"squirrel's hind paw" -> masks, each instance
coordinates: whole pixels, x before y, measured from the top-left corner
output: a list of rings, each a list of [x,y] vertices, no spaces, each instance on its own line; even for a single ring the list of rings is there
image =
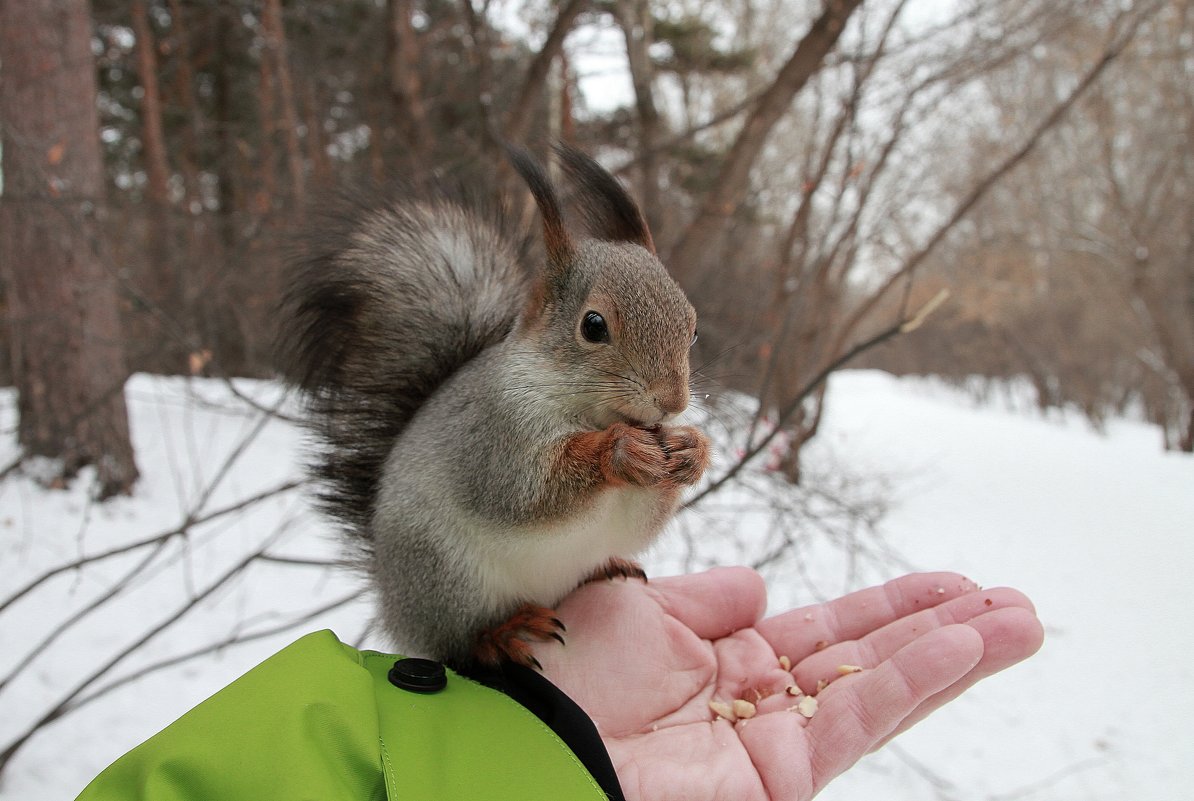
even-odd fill
[[[627,579],[638,578],[645,582],[649,579],[641,566],[634,561],[613,557],[603,565],[597,568],[582,581],[581,585],[597,581],[610,580],[620,577]]]
[[[567,629],[551,609],[531,604],[523,604],[504,622],[481,632],[478,636],[472,654],[474,660],[481,665],[493,668],[503,662],[511,662],[542,671],[542,667],[531,651],[531,642],[541,642],[553,639],[564,645],[562,633]]]

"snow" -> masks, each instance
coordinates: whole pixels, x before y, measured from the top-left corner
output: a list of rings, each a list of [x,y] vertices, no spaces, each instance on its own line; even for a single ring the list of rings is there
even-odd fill
[[[1033,598],[1047,629],[1046,645],[1036,657],[985,682],[834,782],[820,798],[1044,800],[1167,799],[1194,797],[1194,629],[1184,593],[1194,556],[1194,458],[1162,451],[1156,429],[1128,420],[1114,420],[1099,434],[1075,415],[1026,412],[1022,394],[983,403],[935,383],[866,371],[841,373],[832,379],[825,421],[809,455],[808,480],[860,499],[895,498],[877,524],[881,538],[862,531],[855,544],[871,556],[861,565],[815,533],[802,540],[799,556],[767,566],[773,610],[915,569],[955,569],[986,585],[1010,584]],[[25,744],[0,779],[0,799],[71,799],[104,765],[303,632],[331,626],[345,641],[382,646],[368,628],[371,610],[354,575],[334,566],[256,561],[238,574],[231,569],[264,546],[270,555],[335,560],[339,553],[327,527],[294,490],[192,527],[189,533],[57,575],[0,613],[0,681],[5,681],[43,639],[133,573],[126,589],[78,619],[0,689],[0,750],[146,632],[182,614],[77,698],[161,660],[221,642],[235,633],[266,632],[292,621],[295,627],[149,673],[52,722]],[[265,416],[219,381],[135,376],[126,388],[143,478],[133,498],[92,505],[85,476],[67,490],[46,490],[19,473],[0,482],[0,603],[45,571],[87,555],[148,538],[301,477],[303,439],[292,424]],[[732,529],[714,504],[696,511],[699,524],[726,534],[697,548],[676,532],[653,553],[649,569],[737,560],[773,537],[758,515],[738,515]],[[237,381],[236,390],[266,408],[294,409],[281,391],[270,383]],[[0,466],[15,456],[13,395],[0,393]],[[345,605],[307,621],[307,613],[345,597]],[[755,488],[778,487],[755,475]]]
[[[901,751],[948,782],[933,794],[914,781],[919,770],[891,754],[878,755],[830,788],[823,798],[911,798],[1144,799],[1190,798],[1194,792],[1194,681],[1194,620],[1185,595],[1194,561],[1194,458],[1161,451],[1157,429],[1123,419],[1110,422],[1105,435],[1094,434],[1078,416],[1055,415],[1050,420],[970,403],[962,396],[925,382],[897,382],[876,372],[844,375],[833,388],[825,445],[895,475],[909,476],[898,508],[886,520],[887,537],[918,566],[955,569],[982,583],[1014,585],[1033,598],[1048,635],[1038,656],[989,680],[898,741]]]

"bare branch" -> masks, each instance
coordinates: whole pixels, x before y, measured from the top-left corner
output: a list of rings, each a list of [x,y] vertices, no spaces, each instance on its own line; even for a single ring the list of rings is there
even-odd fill
[[[253,505],[261,501],[304,485],[306,479],[288,481],[274,487],[244,498],[236,502],[203,515],[190,516],[179,526],[148,538],[129,543],[61,565],[42,574],[27,584],[0,604],[0,613],[25,596],[58,575],[80,568],[91,563],[100,561],[148,546],[164,542],[176,536],[184,534],[191,528],[231,514]]]
[[[73,702],[91,685],[119,663],[176,622],[197,605],[240,573],[263,553],[270,543],[266,543],[257,551],[243,558],[225,572],[204,590],[193,597],[171,614],[146,631],[136,640],[104,663],[73,688],[50,709],[11,742],[0,755],[0,773],[25,743],[40,730],[70,711]]]
[[[889,327],[852,347],[831,361],[815,374],[789,402],[781,409],[773,429],[757,443],[749,447],[733,466],[722,476],[711,483],[684,504],[683,508],[687,509],[694,506],[707,496],[715,492],[739,474],[743,468],[765,449],[782,429],[787,420],[800,408],[806,398],[814,391],[834,372],[840,369],[859,355],[903,333],[907,324],[919,318],[920,322],[933,309],[922,309],[910,318]],[[941,302],[935,297],[929,304],[935,309]]]
[[[125,576],[113,582],[107,591],[59,624],[37,643],[29,649],[25,657],[20,660],[0,683],[0,693],[49,646],[74,625],[128,587],[130,580],[144,570],[146,566],[156,558],[166,546],[167,541],[163,540]]]
[[[1035,148],[1044,136],[1058,124],[1072,107],[1095,83],[1107,68],[1129,45],[1142,21],[1159,7],[1155,6],[1135,17],[1125,32],[1113,38],[1100,57],[1071,91],[1037,126],[1017,150],[1009,155],[975,185],[953,212],[934,232],[922,247],[910,257],[873,293],[853,312],[837,334],[832,352],[839,350],[845,341],[870,314],[895,286],[914,272],[949,233],[1000,180],[1024,160]]]
[[[76,699],[64,713],[74,712],[122,687],[154,673],[192,660],[226,648],[266,638],[295,629],[330,612],[347,605],[360,598],[360,592],[353,592],[276,626],[247,634],[236,634],[219,641],[152,663]],[[263,554],[262,559],[269,561],[278,561]]]
[[[560,9],[546,40],[530,64],[516,100],[508,116],[505,132],[506,139],[516,143],[524,142],[532,122],[531,110],[534,104],[542,95],[552,62],[562,50],[564,40],[578,17],[590,4],[590,0],[569,0]]]
[[[731,148],[711,190],[707,193],[696,216],[672,251],[669,261],[673,270],[691,273],[703,253],[707,252],[712,238],[721,229],[720,222],[736,209],[747,189],[750,170],[765,145],[768,135],[789,107],[793,98],[822,65],[826,56],[839,39],[850,16],[862,0],[831,0],[800,42],[771,85],[763,92]]]

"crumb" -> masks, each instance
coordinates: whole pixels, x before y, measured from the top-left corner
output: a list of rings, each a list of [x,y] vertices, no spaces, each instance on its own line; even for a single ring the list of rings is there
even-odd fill
[[[736,699],[732,705],[732,712],[738,718],[744,720],[751,718],[756,714],[757,709],[754,703],[741,699]]]
[[[717,717],[734,722],[736,719],[733,709],[729,703],[713,700],[708,703],[710,709]]]

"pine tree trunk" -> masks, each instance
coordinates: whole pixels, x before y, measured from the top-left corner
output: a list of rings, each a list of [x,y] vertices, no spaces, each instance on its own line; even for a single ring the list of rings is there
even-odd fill
[[[281,0],[265,0],[262,17],[266,51],[262,57],[272,59],[279,96],[279,108],[287,166],[291,181],[291,193],[294,206],[302,209],[305,191],[305,171],[299,138],[299,123],[282,14]],[[273,131],[274,120],[265,120]]]
[[[421,79],[419,74],[420,46],[413,23],[414,5],[410,0],[388,0],[387,53],[390,93],[393,104],[393,112],[406,157],[416,171],[426,167],[425,160],[431,149],[432,137],[430,133],[426,109],[423,103]]]
[[[178,315],[184,304],[184,295],[179,274],[184,271],[177,257],[169,181],[171,176],[162,116],[162,97],[158,80],[159,70],[157,41],[152,28],[145,0],[132,0],[129,11],[135,42],[134,50],[138,82],[142,90],[140,101],[140,128],[142,163],[146,172],[144,203],[146,227],[143,242],[143,256],[146,267],[145,289],[158,308],[172,316]],[[150,362],[152,369],[170,372],[182,369],[185,364],[186,348],[176,338],[166,337]]]
[[[126,372],[114,274],[104,262],[101,233],[105,202],[91,37],[91,18],[88,0],[5,0],[0,6],[0,117],[3,121],[3,195],[0,199],[0,265],[6,283],[14,378],[19,394],[19,440],[26,454],[58,459],[60,479],[68,479],[85,465],[96,465],[100,498],[128,492],[137,478],[123,393]]]

